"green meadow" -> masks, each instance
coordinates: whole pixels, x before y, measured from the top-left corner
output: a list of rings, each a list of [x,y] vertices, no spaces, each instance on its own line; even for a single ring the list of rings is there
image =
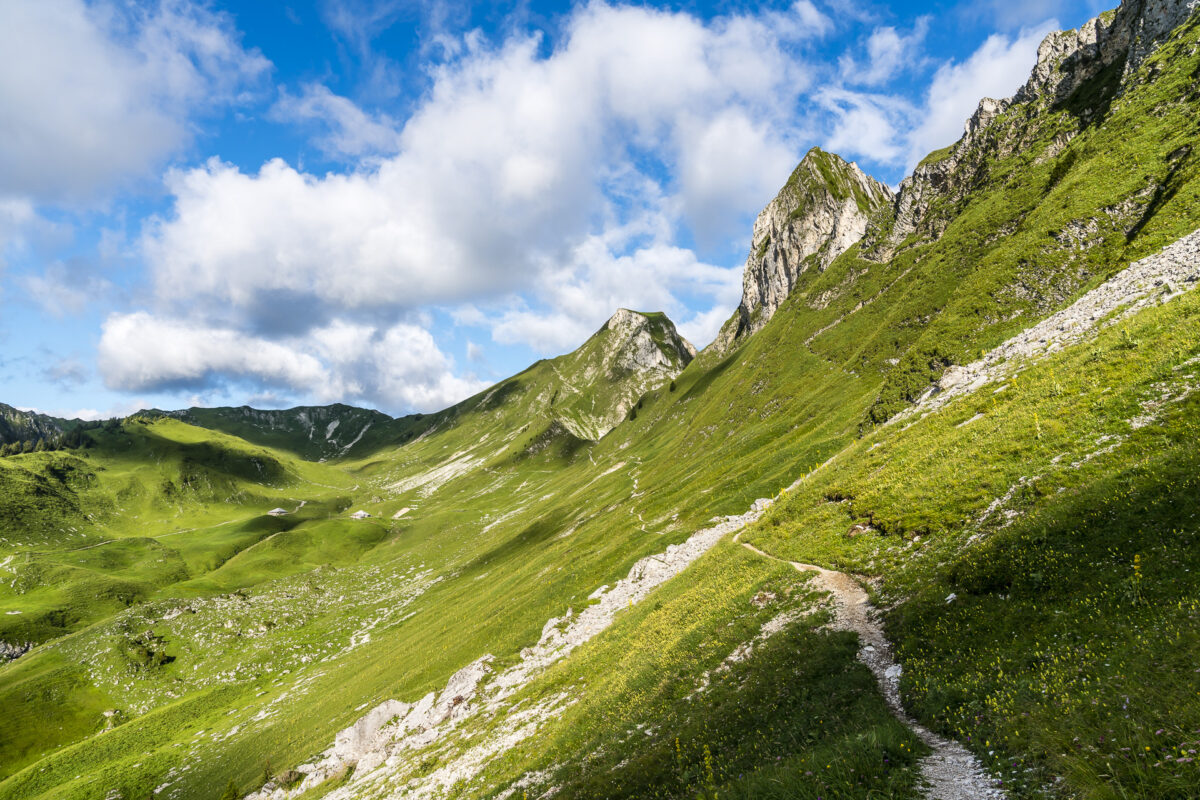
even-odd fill
[[[937,196],[915,232],[881,258],[890,217],[823,271],[809,270],[767,325],[724,356],[705,350],[667,381],[602,369],[609,338],[603,329],[574,353],[533,366],[448,410],[394,420],[344,406],[347,425],[372,426],[350,449],[314,440],[311,425],[260,425],[238,409],[149,412],[88,432],[85,447],[0,457],[0,641],[33,648],[0,668],[0,799],[211,798],[249,793],[329,749],[336,733],[388,698],[414,702],[487,653],[494,674],[519,662],[550,620],[587,607],[636,564],[764,497],[776,502],[741,538],[773,556],[850,572],[867,584],[897,651],[904,705],[920,722],[968,747],[1015,798],[1189,798],[1200,783],[1200,541],[1200,293],[1101,321],[1094,334],[927,413],[914,405],[951,364],[965,364],[1200,226],[1200,153],[1193,150],[1200,109],[1200,24],[1195,16],[1130,77],[1105,69],[1066,99],[1012,105],[975,147],[955,152],[954,191]],[[469,797],[656,798],[919,798],[922,743],[889,712],[852,634],[828,629],[829,605],[804,574],[725,540],[575,650],[530,677],[503,708],[540,720],[449,792]],[[419,783],[507,730],[508,716],[472,715],[436,743],[404,752],[392,778]],[[303,796],[354,796],[359,775],[348,769]],[[585,429],[626,405],[620,424],[596,438]],[[673,333],[664,317],[648,314],[660,348]],[[1067,235],[1087,223],[1086,247]]]

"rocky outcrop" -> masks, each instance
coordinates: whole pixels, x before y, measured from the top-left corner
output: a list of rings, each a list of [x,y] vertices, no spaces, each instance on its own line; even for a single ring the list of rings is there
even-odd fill
[[[35,442],[39,440],[50,440],[62,434],[65,430],[64,421],[34,412],[25,411],[0,403],[0,444],[20,442]]]
[[[989,157],[1008,155],[1035,137],[1038,115],[1026,114],[1009,126],[1002,123],[1007,112],[1020,104],[1051,108],[1069,107],[1084,125],[1103,111],[1099,105],[1110,101],[1151,52],[1200,7],[1200,0],[1129,0],[1114,11],[1106,12],[1075,30],[1050,33],[1039,46],[1037,62],[1024,86],[1010,99],[985,98],[965,125],[963,138],[951,146],[928,156],[901,184],[895,201],[895,217],[890,228],[867,233],[863,255],[878,261],[888,260],[910,237],[938,238],[948,224],[956,206],[985,176]],[[1071,106],[1077,94],[1089,94],[1088,101]],[[1088,92],[1079,91],[1092,82],[1103,82]],[[1059,149],[1069,141],[1069,136],[1057,144]],[[932,213],[935,206],[944,212]]]
[[[19,643],[11,643],[0,641],[0,664],[19,658],[30,650],[33,645],[31,642]]]
[[[631,414],[643,395],[672,381],[696,355],[695,348],[679,334],[672,322],[663,313],[643,313],[620,308],[596,334],[577,350],[551,362],[557,381],[547,389],[550,395],[541,399],[549,408],[551,418],[576,437],[587,440],[598,440]]]
[[[696,355],[695,347],[679,334],[671,321],[662,314],[649,315],[625,309],[619,309],[602,327],[602,332],[608,332],[612,337],[607,354],[606,365],[610,372],[617,374],[621,372],[646,372],[677,373],[679,369],[688,364]]]
[[[754,226],[750,252],[744,269],[742,301],[733,317],[724,325],[712,347],[718,353],[727,352],[767,323],[794,288],[800,276],[810,270],[823,270],[838,256],[862,239],[872,215],[891,204],[892,194],[888,187],[864,174],[856,165],[815,148],[805,156],[779,194],[759,215]]]

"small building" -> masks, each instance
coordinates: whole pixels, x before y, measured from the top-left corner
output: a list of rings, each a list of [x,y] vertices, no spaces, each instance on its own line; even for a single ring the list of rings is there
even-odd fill
[[[272,516],[283,516],[288,514],[289,512],[285,509],[277,507],[271,510],[267,513]]]
[[[366,519],[371,518],[372,515],[365,511],[359,510],[350,515],[352,519]]]

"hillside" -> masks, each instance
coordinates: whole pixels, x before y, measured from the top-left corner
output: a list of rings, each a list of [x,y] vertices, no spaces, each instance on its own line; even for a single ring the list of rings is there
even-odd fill
[[[253,443],[288,451],[302,458],[315,461],[346,457],[394,443],[410,418],[396,420],[378,411],[357,408],[341,404],[318,407],[299,407],[283,410],[257,410],[245,406],[237,408],[193,408],[162,413],[190,424],[236,436]]]
[[[1028,83],[1010,100],[984,100],[957,143],[926,158],[895,194],[834,155],[811,150],[755,225],[740,306],[712,347],[697,355],[662,315],[620,311],[577,351],[533,366],[445,412],[396,420],[349,407],[271,412],[222,408],[133,417],[81,450],[0,458],[0,638],[15,657],[1,668],[0,798],[313,798],[445,797],[666,798],[1189,798],[1200,781],[1195,663],[1200,659],[1200,529],[1195,502],[1200,465],[1200,154],[1194,151],[1200,108],[1200,13],[1182,0],[1139,0],[1045,41]]]

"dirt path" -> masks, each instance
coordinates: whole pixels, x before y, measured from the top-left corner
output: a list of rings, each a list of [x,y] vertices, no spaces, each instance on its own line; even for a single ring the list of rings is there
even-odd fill
[[[836,630],[849,631],[858,634],[860,645],[858,657],[874,674],[887,703],[895,717],[912,730],[933,752],[920,762],[922,777],[928,785],[924,793],[928,800],[1002,800],[1007,796],[988,775],[976,757],[958,743],[940,736],[921,725],[908,715],[901,704],[898,687],[902,668],[894,661],[891,644],[884,635],[875,610],[862,586],[847,574],[797,562],[787,562],[797,570],[817,572],[815,586],[829,593],[833,601],[834,620],[830,627]],[[739,542],[741,531],[733,539],[754,554],[773,560],[784,561],[744,542]]]

